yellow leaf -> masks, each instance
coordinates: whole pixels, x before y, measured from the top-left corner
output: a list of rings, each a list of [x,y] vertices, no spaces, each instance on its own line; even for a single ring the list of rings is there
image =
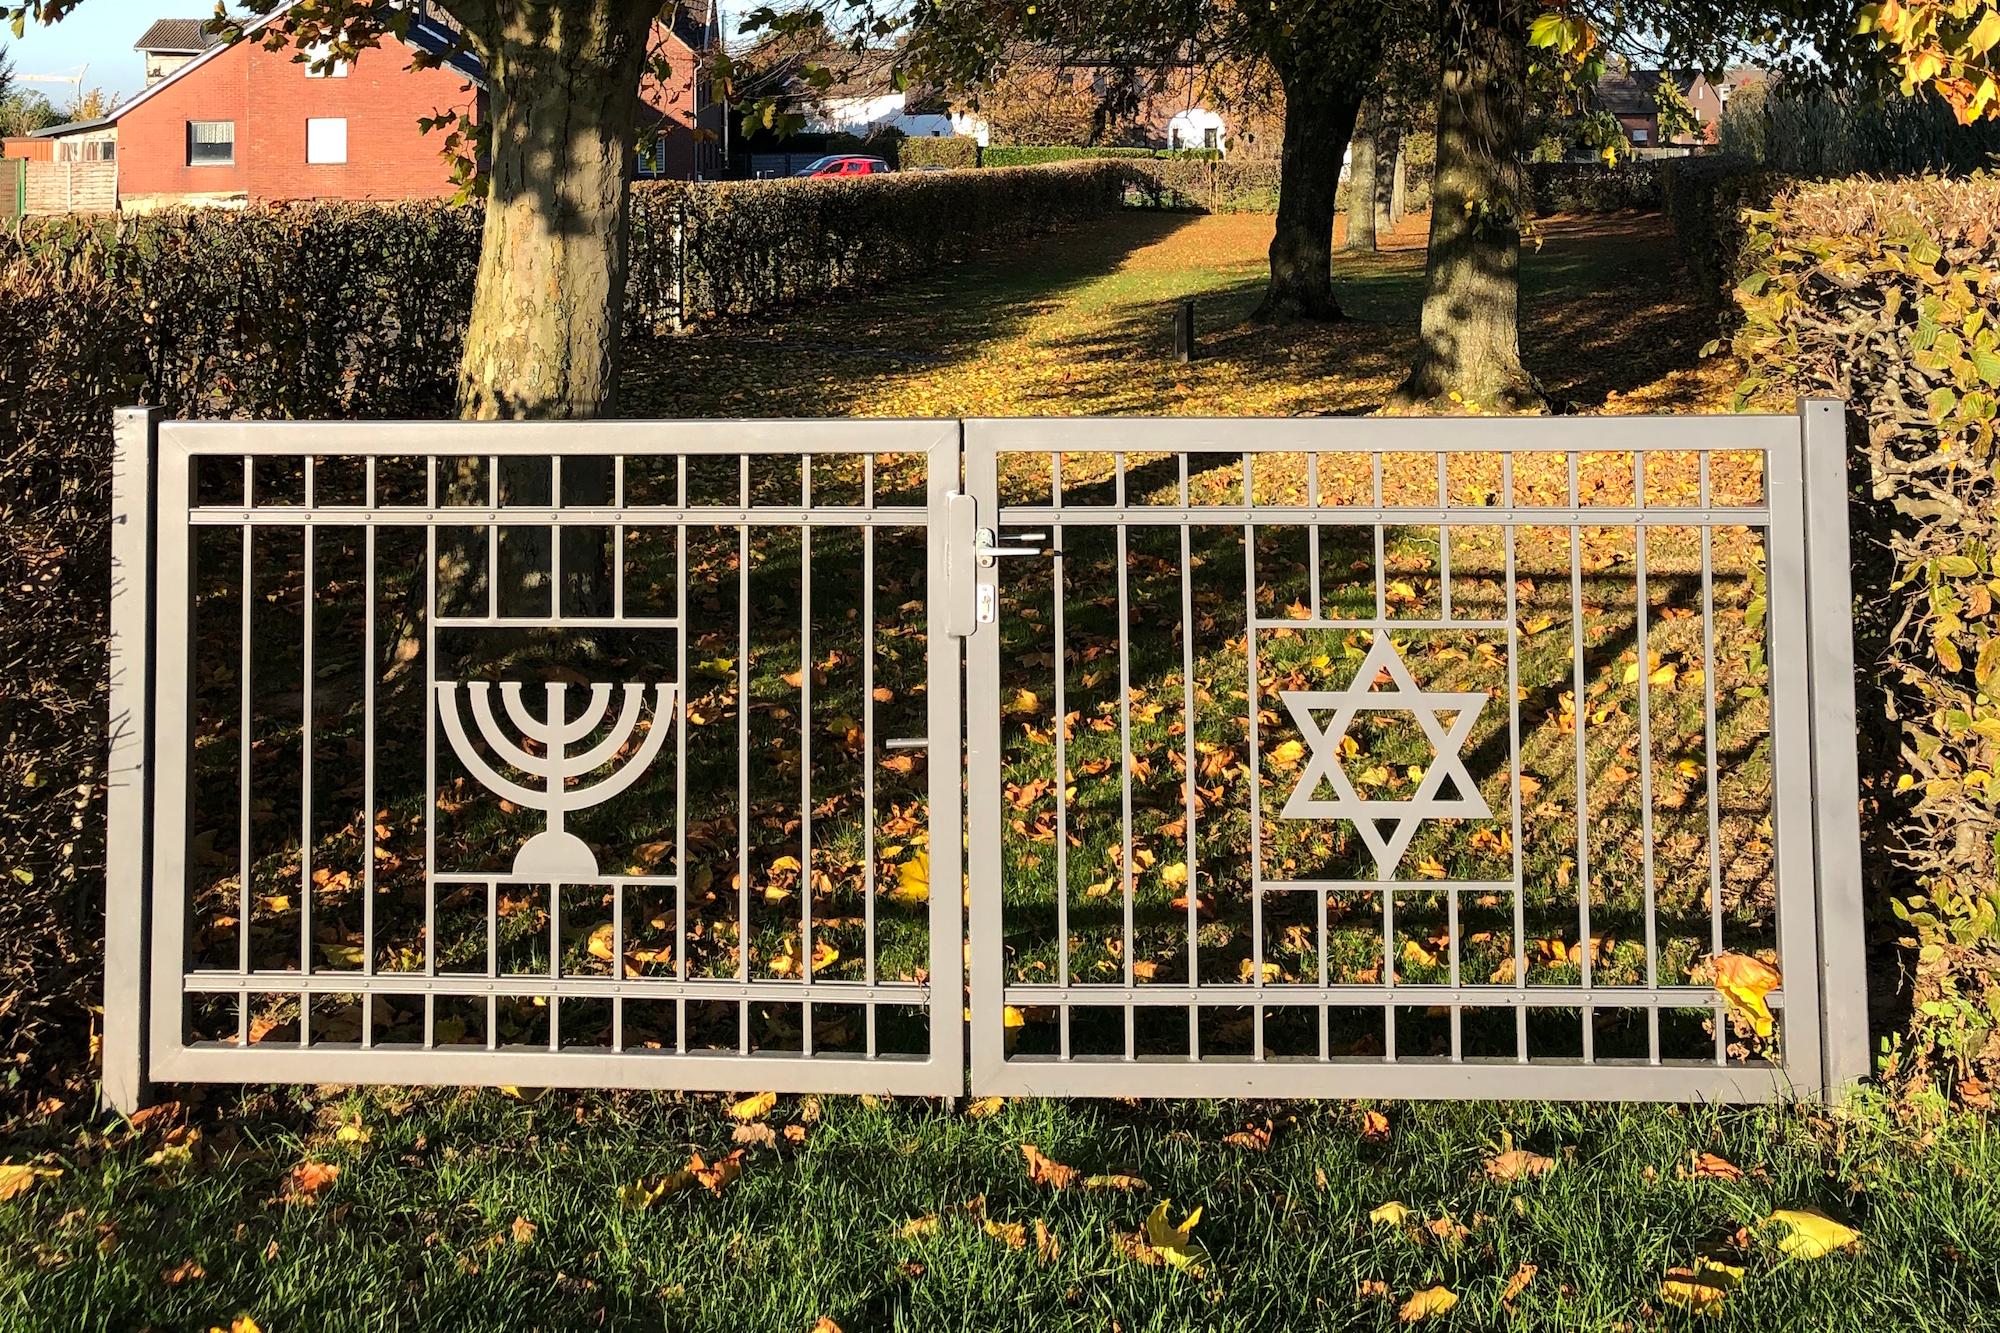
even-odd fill
[[[1649,683],[1656,687],[1672,687],[1677,677],[1677,668],[1671,663],[1665,663],[1653,669],[1649,675]]]
[[[935,1233],[939,1224],[938,1214],[933,1213],[910,1219],[893,1233],[894,1239],[911,1240]]]
[[[1262,981],[1267,984],[1275,983],[1281,979],[1281,971],[1277,963],[1263,962],[1260,967],[1250,959],[1242,959],[1239,969],[1240,980],[1247,984],[1253,983],[1258,977],[1260,972]]]
[[[1857,1246],[1862,1238],[1860,1233],[1815,1208],[1776,1209],[1763,1223],[1785,1227],[1786,1233],[1779,1241],[1780,1250],[1791,1257],[1804,1260],[1821,1258],[1836,1251]]]
[[[1488,1178],[1497,1182],[1505,1182],[1542,1175],[1555,1169],[1557,1164],[1554,1159],[1522,1149],[1508,1149],[1489,1159],[1484,1166]]]
[[[983,1119],[998,1113],[1005,1106],[1005,1099],[1000,1096],[988,1096],[976,1100],[969,1104],[966,1110],[967,1117],[973,1119]]]
[[[1459,1303],[1459,1297],[1445,1287],[1433,1287],[1416,1292],[1398,1311],[1398,1322],[1406,1324],[1416,1323],[1423,1320],[1448,1313]]]
[[[1433,858],[1424,858],[1418,862],[1416,869],[1419,875],[1425,878],[1441,880],[1445,878],[1447,873],[1446,868],[1437,860]]]
[[[1084,1178],[1083,1185],[1086,1190],[1101,1191],[1136,1192],[1145,1190],[1149,1187],[1143,1179],[1135,1176],[1123,1174],[1102,1174]]]
[[[0,1164],[0,1202],[15,1198],[34,1186],[38,1180],[59,1177],[62,1173],[59,1169],[25,1164],[10,1164]]]
[[[540,1099],[546,1092],[546,1088],[524,1088],[512,1085],[501,1085],[497,1090],[505,1097],[527,1103],[532,1103]]]
[[[1410,1212],[1409,1208],[1400,1201],[1391,1200],[1371,1210],[1368,1215],[1368,1219],[1371,1224],[1399,1227],[1405,1222]]]
[[[219,1326],[211,1325],[209,1333],[262,1333],[260,1327],[249,1314],[242,1314],[234,1318],[226,1330]]]
[[[1032,715],[1040,712],[1041,704],[1038,695],[1034,692],[1024,688],[1018,690],[1012,701],[1008,704],[1004,711],[1009,714],[1019,715],[1023,714]]]
[[[342,1125],[336,1132],[336,1141],[360,1145],[368,1143],[372,1137],[371,1132],[357,1121]]]
[[[1691,1267],[1677,1267],[1669,1270],[1660,1285],[1660,1296],[1665,1303],[1690,1312],[1701,1313],[1718,1313],[1728,1291],[1738,1287],[1742,1274],[1741,1269],[1697,1259]]]
[[[1026,1246],[1026,1233],[1025,1224],[1018,1222],[1002,1222],[988,1220],[983,1224],[986,1234],[1002,1243],[1011,1249],[1020,1249]]]
[[[1048,1157],[1033,1144],[1021,1144],[1021,1149],[1031,1183],[1048,1186],[1059,1191],[1075,1182],[1079,1174],[1077,1168],[1058,1162]]]
[[[1296,766],[1304,756],[1305,746],[1297,740],[1288,740],[1273,748],[1269,756],[1270,762],[1276,769],[1287,770]]]
[[[1190,1236],[1200,1219],[1203,1210],[1196,1206],[1177,1227],[1168,1221],[1168,1212],[1171,1201],[1163,1199],[1148,1215],[1144,1228],[1144,1243],[1167,1265],[1198,1277],[1203,1274],[1209,1261],[1205,1248]]]
[[[728,1113],[731,1118],[741,1121],[750,1121],[759,1119],[768,1113],[776,1104],[777,1096],[776,1092],[762,1092],[736,1102],[729,1109]]]
[[[661,1198],[687,1188],[694,1183],[690,1172],[682,1170],[621,1185],[617,1191],[617,1201],[621,1207],[630,1211],[645,1211]]]
[[[886,895],[893,901],[909,904],[927,903],[929,896],[930,864],[927,851],[919,851],[911,858],[897,867],[896,882]]]
[[[1535,616],[1523,622],[1521,626],[1522,633],[1532,636],[1549,628],[1554,622],[1553,616],[1544,614]]]
[[[613,937],[615,930],[614,923],[608,922],[594,929],[587,941],[587,950],[590,956],[605,961],[613,960],[614,953]]]
[[[1166,887],[1179,888],[1185,887],[1189,878],[1188,868],[1184,861],[1165,865],[1161,869],[1161,878]]]
[[[1025,1026],[1026,1019],[1024,1013],[1017,1007],[1010,1005],[1003,1008],[1003,1028],[1010,1029],[1017,1029]]]
[[[1774,1017],[1765,1002],[1765,997],[1780,985],[1782,978],[1778,969],[1750,955],[1726,953],[1714,958],[1715,983],[1734,1019],[1751,1027],[1759,1038],[1769,1038],[1774,1030]]]

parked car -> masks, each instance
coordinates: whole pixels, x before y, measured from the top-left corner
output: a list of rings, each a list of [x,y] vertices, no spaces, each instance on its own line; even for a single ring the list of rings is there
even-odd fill
[[[891,173],[894,169],[884,160],[876,157],[844,154],[824,156],[795,174],[799,177],[812,178],[818,177],[857,176]]]

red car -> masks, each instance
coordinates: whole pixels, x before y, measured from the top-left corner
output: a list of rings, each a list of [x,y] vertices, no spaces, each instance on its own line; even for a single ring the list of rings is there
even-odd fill
[[[874,157],[854,155],[829,155],[818,160],[795,174],[799,177],[808,178],[858,176],[890,173],[893,169],[885,160]]]

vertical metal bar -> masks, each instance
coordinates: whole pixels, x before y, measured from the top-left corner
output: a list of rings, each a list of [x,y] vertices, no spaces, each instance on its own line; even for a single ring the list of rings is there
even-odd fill
[[[1440,521],[1439,535],[1440,609],[1441,618],[1448,622],[1452,617],[1450,529],[1448,522]],[[1441,511],[1449,509],[1448,455],[1441,453],[1437,455],[1437,502]]]
[[[1526,992],[1526,951],[1525,878],[1523,869],[1522,752],[1520,735],[1519,626],[1517,538],[1514,526],[1503,528],[1508,634],[1508,667],[1507,671],[1509,767],[1507,776],[1510,814],[1513,915],[1513,981],[1516,992]],[[1528,1062],[1528,1009],[1525,1003],[1515,1005],[1518,1062]],[[1503,455],[1503,493],[1512,508],[1512,457]]]
[[[626,525],[622,520],[614,525],[611,559],[613,587],[612,617],[621,622],[625,616]],[[613,495],[612,500],[614,511],[622,515],[625,505],[625,455],[621,454],[614,457]],[[685,571],[677,567],[677,579],[685,586]],[[684,632],[684,615],[676,618],[683,623],[680,632]]]
[[[254,899],[254,868],[252,834],[253,694],[254,643],[252,629],[255,594],[254,546],[255,528],[246,522],[242,529],[241,569],[242,609],[240,628],[239,763],[239,899],[238,932],[239,972],[248,973],[252,966],[251,946]],[[253,509],[255,501],[253,457],[244,457],[244,508]],[[247,996],[238,1012],[238,1045],[246,1046],[250,1037]]]
[[[1387,620],[1386,537],[1386,525],[1378,521],[1374,526],[1376,621]],[[1383,461],[1380,452],[1371,454],[1372,490],[1372,505],[1378,511],[1384,507]]]
[[[152,755],[159,773],[141,813],[151,848],[149,897],[159,909],[146,921],[144,900],[133,918],[107,924],[108,930],[144,928],[151,941],[127,976],[136,983],[142,970],[149,972],[140,998],[147,1030],[135,1036],[136,1071],[130,1054],[123,1054],[116,1069],[107,1063],[105,1097],[147,1095],[146,1082],[188,1044],[187,999],[182,988],[189,961],[189,777],[193,722],[189,706],[194,676],[191,614],[195,568],[192,525],[188,521],[193,469],[186,447],[170,436],[171,425],[152,417],[145,425],[153,462],[150,530],[153,603],[152,694],[169,705],[151,711]],[[148,567],[145,547],[134,530],[122,525],[112,533],[113,578],[134,578]],[[145,491],[139,490],[125,514],[145,513]],[[238,1043],[244,1035],[245,998],[237,995]],[[107,847],[107,871],[119,865],[114,858],[120,847]]]
[[[801,979],[809,996],[813,978],[812,941],[812,706],[813,694],[811,525],[805,524],[800,527],[800,631],[801,687],[800,732],[801,745],[800,806],[801,879],[799,900],[801,911]],[[802,1054],[809,1058],[813,1053],[813,1005],[809,998],[802,1005]],[[802,506],[809,510],[812,504],[813,455],[801,457]]]
[[[302,981],[313,974],[312,945],[313,780],[315,640],[316,580],[316,530],[309,520],[303,528],[301,695],[300,924],[300,969]],[[310,1046],[311,995],[302,989],[300,997],[299,1044]],[[315,469],[312,455],[303,459],[305,506],[309,514],[315,502]]]
[[[687,857],[687,737],[690,706],[688,699],[688,641],[691,630],[688,603],[687,524],[676,524],[676,638],[677,680],[682,683],[674,702],[679,714],[668,720],[675,726],[675,977],[684,982],[687,977],[687,892],[689,877]],[[684,997],[675,1000],[675,1051],[685,1055],[687,1003]],[[676,500],[685,507],[687,459],[683,454],[676,459]]]
[[[875,529],[871,525],[863,529],[863,556],[862,613],[864,641],[862,694],[863,766],[862,778],[863,848],[864,983],[872,987],[877,977],[876,942],[876,836],[878,819],[875,795],[875,667],[876,637],[874,584],[875,580]],[[866,1056],[872,1060],[878,1053],[877,1005],[869,1004],[864,1011]],[[864,458],[864,504],[871,512],[874,506],[873,455]]]
[[[562,555],[562,528],[557,518],[563,502],[562,455],[551,455],[550,490],[551,523],[549,528],[550,550],[550,608],[548,615],[552,620],[559,621],[563,618],[563,589],[564,573]],[[551,1017],[553,1022],[554,1011],[552,1006]]]
[[[433,515],[426,521],[424,678],[425,733],[424,792],[425,859],[424,864],[425,925],[424,932],[424,975],[436,977],[437,839],[437,637],[436,622],[438,613],[436,508],[439,500],[437,457],[426,458],[426,501]],[[424,997],[424,1046],[429,1049],[435,1042],[436,993],[427,990]],[[492,1041],[496,1028],[489,1007],[488,1036]],[[498,566],[489,569],[489,583],[498,584]]]
[[[1857,755],[1845,742],[1857,729],[1854,695],[1845,405],[1837,400],[1809,399],[1800,404],[1807,513],[1806,530],[1813,752],[1812,797],[1816,839],[1824,1082],[1829,1097],[1843,1096],[1871,1067],[1858,791]]]
[[[376,525],[370,522],[363,531],[364,549],[363,752],[362,873],[363,895],[363,976],[372,978],[377,969],[375,942],[375,703],[377,664],[377,572]],[[373,1045],[375,998],[373,990],[363,993],[360,1043],[364,1049]],[[376,458],[371,455],[365,461],[364,509],[373,510],[377,502]]]
[[[1808,550],[1827,551],[1829,543],[1810,546],[1802,463],[1803,446],[1766,453],[1766,485],[1770,517],[1767,532],[1767,673],[1770,701],[1775,867],[1779,963],[1784,981],[1781,1039],[1785,1069],[1796,1092],[1817,1095],[1826,1085],[1821,1033],[1821,933],[1816,917],[1814,839],[1811,651],[1819,645],[1808,628]],[[1836,699],[1828,699],[1829,718],[1840,715]],[[1839,612],[1851,627],[1851,610],[1842,601]],[[1829,594],[1829,614],[1836,598]]]
[[[1316,512],[1320,504],[1319,483],[1319,454],[1310,452],[1307,456],[1308,469],[1308,507],[1315,511],[1314,520],[1309,529],[1309,582],[1311,619],[1316,622],[1323,618],[1322,603],[1321,532]],[[1183,455],[1183,485],[1185,489],[1185,455]],[[1184,493],[1180,503],[1186,508],[1187,500]]]
[[[487,588],[488,618],[497,619],[500,614],[499,587],[501,579],[500,566],[500,524],[497,520],[488,525],[487,542],[488,551]],[[488,493],[489,508],[497,513],[502,503],[501,474],[501,455],[489,456]]]
[[[1121,823],[1121,878],[1123,965],[1123,983],[1129,989],[1134,983],[1136,869],[1133,864],[1134,856],[1129,664],[1131,649],[1129,586],[1128,530],[1121,517],[1116,527],[1119,704]],[[1124,1007],[1125,1059],[1133,1059],[1136,1052],[1134,1007],[1127,1002]],[[1117,457],[1119,505],[1122,509],[1124,496],[1124,463],[1122,454]]]
[[[1054,748],[1056,807],[1056,855],[1058,954],[1058,976],[1064,987],[1071,983],[1068,911],[1069,883],[1067,856],[1067,805],[1066,690],[1067,668],[1065,629],[1066,563],[1064,552],[1066,526],[1059,519],[1053,527],[1054,553],[1052,570],[1054,701],[1055,713]],[[1058,1008],[1058,1054],[1066,1061],[1071,1057],[1071,1007],[1065,1003]],[[1052,508],[1062,507],[1062,453],[1051,454]]]
[[[105,1106],[130,1115],[147,1101],[147,957],[150,903],[152,732],[154,597],[154,486],[160,409],[127,407],[114,413],[113,509],[108,657],[109,667],[104,1005],[101,1096]],[[170,901],[185,902],[186,885],[175,885]]]
[[[1196,632],[1192,593],[1193,573],[1190,524],[1184,520],[1178,523],[1181,559],[1184,762],[1185,879],[1187,948],[1187,978],[1190,989],[1188,1011],[1190,1059],[1199,1059],[1199,1007],[1197,999],[1200,976],[1198,944],[1198,908],[1199,890],[1195,788],[1197,778],[1196,719],[1193,677],[1195,661],[1193,639]],[[1184,510],[1190,499],[1188,456],[1182,452],[1178,458],[1178,498]]]
[[[739,525],[739,636],[737,670],[738,714],[738,847],[739,911],[738,928],[739,980],[749,980],[750,923],[749,828],[750,795],[749,784],[750,630],[751,529],[747,522]],[[746,1056],[750,1053],[750,1005],[747,998],[739,1000],[739,1053]],[[750,458],[739,455],[740,503],[745,510],[750,507]]]

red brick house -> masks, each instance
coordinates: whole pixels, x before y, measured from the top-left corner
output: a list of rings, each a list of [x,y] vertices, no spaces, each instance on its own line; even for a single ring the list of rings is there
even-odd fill
[[[389,200],[448,196],[456,190],[439,136],[423,134],[418,121],[453,110],[474,119],[482,112],[484,82],[477,56],[455,50],[452,30],[430,12],[420,13],[403,43],[391,37],[329,73],[314,73],[290,46],[270,51],[250,35],[283,19],[283,8],[247,28],[246,40],[187,52],[189,20],[154,25],[140,46],[155,77],[144,90],[101,120],[51,127],[39,135],[54,141],[55,159],[115,161],[117,207],[138,211],[176,204],[238,204],[310,199]],[[638,174],[692,177],[698,173],[707,136],[696,133],[707,112],[701,67],[714,42],[715,23],[687,20],[657,29],[675,74],[671,87],[648,86],[642,94],[658,137],[635,165]],[[406,46],[446,56],[440,68],[411,70]],[[155,53],[145,43],[163,30],[174,50]]]

